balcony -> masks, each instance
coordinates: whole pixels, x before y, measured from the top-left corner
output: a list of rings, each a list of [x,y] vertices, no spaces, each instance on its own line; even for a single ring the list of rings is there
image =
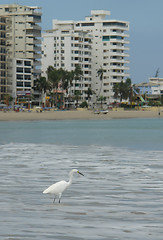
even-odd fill
[[[130,68],[126,66],[121,66],[111,65],[109,69],[112,70],[121,70],[128,71]]]
[[[26,34],[27,36],[36,37],[41,37],[41,31],[40,30],[30,29],[26,29]]]
[[[116,52],[111,52],[110,55],[112,57],[116,56],[115,57],[117,56],[118,57],[129,57],[130,55],[126,53]]]
[[[123,73],[115,72],[111,72],[110,75],[112,77],[129,77],[129,73]]]
[[[121,39],[111,39],[110,42],[113,43],[117,43],[128,44],[131,43],[127,40]]]
[[[111,37],[118,37],[116,38],[118,39],[119,37],[124,38],[129,38],[129,34],[123,33],[124,32],[115,31],[117,32],[112,32],[110,33]],[[115,38],[113,38],[113,39],[114,39]]]
[[[29,15],[27,18],[27,22],[29,22],[34,23],[32,22],[37,23],[41,23],[41,14],[40,16],[38,15],[39,16],[33,15]]]
[[[41,39],[34,38],[32,35],[31,37],[27,37],[26,40],[27,45],[28,44],[31,44],[38,45],[36,44],[40,45],[41,43]]]
[[[38,75],[41,74],[41,69],[34,69],[34,75]]]
[[[34,51],[34,45],[28,45],[27,43],[26,47],[26,51],[29,52]]]
[[[37,30],[41,31],[41,27],[37,24],[26,24],[26,29],[31,30]]]
[[[35,59],[41,59],[41,57],[42,55],[38,53],[35,53],[34,56]]]
[[[41,46],[34,46],[34,51],[37,52],[41,52]]]
[[[116,50],[129,51],[131,49],[128,47],[116,45],[113,45],[109,48],[112,50]]]
[[[34,68],[38,66],[41,66],[41,61],[35,60],[34,60],[33,64]]]

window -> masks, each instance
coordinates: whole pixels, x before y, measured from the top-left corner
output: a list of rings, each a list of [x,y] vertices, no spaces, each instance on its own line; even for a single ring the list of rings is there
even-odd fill
[[[31,82],[25,82],[25,87],[31,87]]]
[[[23,75],[17,74],[16,76],[18,80],[23,80]]]
[[[6,56],[2,55],[0,57],[1,62],[2,61],[6,61]]]
[[[18,65],[22,65],[23,62],[21,60],[17,60],[16,62]]]
[[[81,23],[81,26],[94,26],[94,23],[93,23],[87,22],[89,23]]]
[[[126,23],[118,22],[103,22],[103,26],[116,26],[127,27],[127,24]]]
[[[23,68],[19,67],[17,67],[16,71],[20,73],[23,73]]]
[[[26,66],[31,66],[31,62],[29,61],[25,61],[24,64]]]
[[[25,80],[31,80],[31,75],[25,75]]]
[[[5,63],[1,63],[0,65],[0,69],[6,69],[6,64]]]
[[[23,82],[19,82],[18,80],[17,85],[17,87],[23,87]]]
[[[6,87],[1,87],[1,92],[5,93],[6,91]]]
[[[102,39],[102,41],[109,41],[110,40],[110,36],[103,36]]]
[[[25,68],[24,71],[25,69],[25,73],[31,73],[31,69],[29,68]]]

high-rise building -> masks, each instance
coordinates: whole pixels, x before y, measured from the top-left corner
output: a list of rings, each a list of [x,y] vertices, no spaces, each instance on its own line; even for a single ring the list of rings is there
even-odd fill
[[[41,72],[41,27],[39,24],[41,21],[41,8],[37,7],[22,6],[17,4],[8,4],[6,5],[0,5],[0,19],[6,19],[5,23],[0,23],[2,30],[0,30],[5,39],[1,39],[1,43],[5,40],[5,47],[1,46],[1,56],[3,57],[2,51],[5,51],[7,69],[6,70],[6,81],[10,86],[4,90],[6,90],[6,94],[10,94],[14,98],[24,96],[32,93],[32,89],[34,81]],[[3,91],[3,83],[2,78],[0,85]],[[5,32],[3,32],[3,28],[5,28]]]
[[[53,30],[46,31],[43,35],[43,41],[42,48],[43,52],[42,61],[42,74],[46,76],[47,67],[52,66],[57,69],[62,68],[69,71],[74,70],[78,64],[83,72],[83,76],[76,80],[73,80],[73,86],[69,90],[70,95],[74,94],[76,90],[80,91],[80,97],[82,101],[87,100],[87,95],[86,91],[91,87],[91,70],[92,58],[91,54],[92,36],[88,31],[80,30],[74,30],[74,23],[66,21],[58,24],[57,20],[55,25],[53,25]]]
[[[10,90],[11,92],[11,89],[9,89],[10,84],[11,85],[8,81],[7,74],[7,55],[6,57],[7,50],[6,43],[7,27],[8,19],[5,15],[4,17],[0,17],[0,102],[2,98],[3,100],[5,96]]]
[[[117,20],[113,20],[105,18],[111,13],[109,11],[99,10],[91,10],[91,16],[87,17],[82,21],[63,21],[53,20],[53,29],[46,32],[43,36],[43,48],[44,50],[42,58],[42,65],[43,73],[45,73],[47,66],[51,65],[57,68],[61,67],[70,70],[77,64],[81,64],[83,72],[85,72],[87,66],[89,74],[88,78],[89,80],[89,85],[85,85],[92,88],[96,94],[96,96],[102,96],[106,97],[108,103],[113,102],[114,98],[113,87],[115,83],[123,81],[129,76],[129,48],[128,46],[129,42],[128,38],[129,22]],[[80,40],[84,39],[82,34],[85,34],[87,39],[89,39],[89,48],[85,48],[84,43]],[[101,81],[97,73],[99,69],[103,69],[103,79]],[[67,38],[67,44],[63,43]],[[74,37],[75,33],[79,36]],[[64,53],[65,55],[60,55]],[[85,61],[87,61],[87,65]]]
[[[129,75],[128,71],[129,69],[129,48],[128,46],[129,42],[127,38],[129,37],[128,33],[129,29],[129,22],[117,20],[106,19],[106,17],[110,15],[110,11],[98,10],[91,10],[91,16],[86,17],[84,21],[80,21],[76,23],[76,29],[80,29],[89,31],[93,35],[92,48],[92,70],[93,88],[97,95],[101,95],[107,98],[107,102],[113,102],[114,100],[113,85],[118,82],[124,81]],[[98,77],[97,72],[101,67],[104,71],[103,73],[103,77],[102,90],[101,88],[101,82]]]

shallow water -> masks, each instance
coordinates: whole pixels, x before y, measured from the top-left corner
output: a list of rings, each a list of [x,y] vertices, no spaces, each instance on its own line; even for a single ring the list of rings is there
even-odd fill
[[[18,122],[0,122],[0,161],[1,165],[0,172],[0,224],[1,228],[0,239],[63,239],[70,240],[101,239],[124,240],[129,239],[136,240],[141,239],[162,240],[163,228],[163,155],[162,147],[163,131],[161,119],[145,120],[137,120],[82,121]],[[41,194],[43,190],[56,181],[68,178],[68,172],[73,168],[78,168],[85,176],[74,176],[72,186],[62,195],[61,204],[53,203],[53,196]]]

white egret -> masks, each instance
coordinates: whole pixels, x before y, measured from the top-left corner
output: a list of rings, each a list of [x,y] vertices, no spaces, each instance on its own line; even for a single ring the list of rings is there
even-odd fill
[[[69,176],[69,181],[67,182],[63,180],[64,181],[55,182],[57,183],[53,184],[43,191],[43,194],[53,194],[55,195],[53,203],[54,201],[55,203],[55,199],[58,195],[59,199],[59,204],[61,199],[61,198],[63,191],[64,191],[71,185],[74,172],[75,173],[77,173],[83,176],[85,176],[76,169],[74,169],[70,171]]]

